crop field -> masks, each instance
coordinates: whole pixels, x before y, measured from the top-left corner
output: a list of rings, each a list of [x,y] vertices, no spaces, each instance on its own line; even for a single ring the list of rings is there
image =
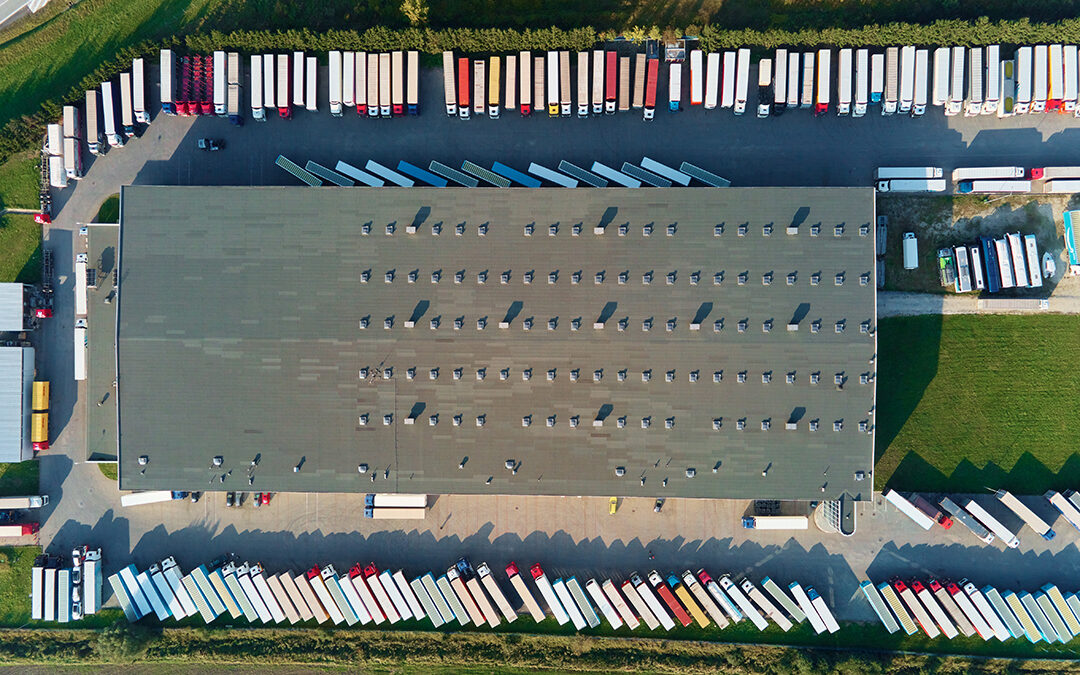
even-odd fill
[[[898,490],[979,492],[988,487],[1005,488],[1020,494],[1042,494],[1045,490],[1073,488],[1080,484],[1080,396],[1080,371],[1074,365],[1080,357],[1080,317],[1046,315],[1042,316],[923,316],[880,319],[879,326],[879,365],[876,442],[876,489],[888,486]]]

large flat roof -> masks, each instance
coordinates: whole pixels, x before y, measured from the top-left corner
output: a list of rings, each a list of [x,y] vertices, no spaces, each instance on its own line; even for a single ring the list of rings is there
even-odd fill
[[[868,499],[872,483],[875,327],[873,191],[867,188],[625,189],[346,189],[131,186],[122,190],[120,321],[118,325],[121,489],[248,489],[278,491],[634,495],[818,499],[848,493]],[[207,468],[216,454],[226,459],[221,470]]]

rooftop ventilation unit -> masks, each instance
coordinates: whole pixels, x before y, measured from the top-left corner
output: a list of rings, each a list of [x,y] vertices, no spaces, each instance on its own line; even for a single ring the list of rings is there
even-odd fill
[[[794,236],[798,234],[799,226],[795,224],[793,224],[786,227],[786,234],[790,236]]]
[[[677,272],[673,271],[666,274],[666,281],[667,285],[672,285],[675,283],[677,276]]]
[[[675,330],[676,326],[676,320],[677,319],[673,318],[666,321],[666,328],[667,332],[671,332]]]
[[[526,415],[522,417],[522,427],[527,427],[531,426],[532,421],[532,417],[530,413],[530,415]]]
[[[486,377],[486,368],[478,368],[475,373],[477,381],[483,381]]]
[[[394,281],[395,273],[393,270],[390,270],[385,273],[384,279],[385,283],[389,284]]]
[[[553,284],[557,283],[558,275],[558,271],[554,271],[549,273],[548,278],[548,283]]]
[[[431,284],[438,284],[441,280],[441,270],[436,270],[431,273]]]
[[[797,424],[796,422],[788,421],[785,425],[785,429],[788,430],[797,430]]]
[[[409,367],[406,372],[407,380],[414,380],[416,372],[416,367]]]
[[[371,229],[371,223],[370,222],[362,224],[361,229],[361,234],[367,236],[365,235],[370,235]]]
[[[811,333],[818,333],[821,328],[821,320],[815,320],[811,322]]]
[[[618,278],[618,283],[621,285],[625,285],[628,281],[629,271],[624,271],[619,273]]]
[[[835,374],[834,378],[834,382],[837,386],[844,384],[844,374],[841,372]]]
[[[648,429],[651,425],[651,417],[643,417],[641,420],[641,429]]]
[[[499,377],[501,381],[505,381],[509,378],[510,370],[509,368],[504,368],[499,371]]]
[[[763,322],[762,327],[763,333],[767,333],[771,331],[773,323],[772,318]]]
[[[821,272],[816,272],[811,274],[810,283],[813,287],[819,285],[821,277]]]
[[[792,286],[796,283],[797,279],[797,273],[793,272],[786,275],[786,281],[788,286]]]
[[[870,228],[869,223],[864,223],[859,226],[859,235],[864,237],[869,235]]]
[[[580,329],[581,323],[581,318],[575,318],[571,320],[571,327],[570,325],[572,331],[576,331]]]
[[[618,330],[621,332],[626,330],[628,326],[628,317],[624,317],[620,319],[617,324]]]
[[[722,418],[714,418],[712,421],[712,426],[713,430],[719,431],[722,426]]]
[[[547,381],[554,381],[556,377],[557,373],[557,369],[553,368],[547,371]]]
[[[676,372],[673,368],[672,370],[666,371],[665,376],[665,381],[669,383],[674,381]]]
[[[486,318],[482,317],[477,319],[477,330],[483,330],[486,328],[487,322]]]
[[[369,421],[369,413],[364,413],[359,416],[358,421],[359,426],[366,426]]]
[[[367,379],[369,376],[369,369],[366,367],[362,367],[364,368],[359,369],[359,375],[360,379]]]
[[[720,272],[715,272],[713,275],[713,285],[721,285],[723,281],[724,275],[722,271]]]
[[[436,223],[432,225],[431,232],[433,236],[437,236],[441,235],[442,227],[442,223]]]
[[[796,373],[794,371],[786,373],[786,383],[790,385],[795,383],[796,377]]]
[[[549,233],[549,237],[553,237],[557,236],[558,231],[559,227],[558,224],[551,224],[548,229]]]
[[[647,332],[651,330],[653,320],[651,318],[643,320],[642,325],[642,330]]]
[[[439,373],[439,368],[432,368],[429,372],[429,379],[434,381],[438,379]]]
[[[368,283],[371,277],[371,270],[363,270],[360,275],[360,279],[361,283]]]
[[[500,321],[498,325],[500,329],[508,329],[510,325],[510,322],[506,321]]]
[[[843,427],[843,419],[834,421],[833,427],[835,432],[839,432],[842,431]]]
[[[810,226],[810,232],[811,236],[815,237],[820,235],[821,226],[820,223],[817,223]]]
[[[393,324],[393,317],[387,317],[384,321],[384,329],[388,330],[392,328]]]
[[[370,321],[369,317],[362,317],[359,321],[359,328],[362,330],[368,328]]]
[[[865,286],[869,284],[870,278],[870,273],[867,272],[860,274],[860,286]]]
[[[476,427],[483,427],[486,422],[486,415],[482,414],[476,417]]]
[[[723,234],[724,230],[724,224],[716,224],[714,227],[714,237],[719,237]]]
[[[533,317],[529,317],[524,320],[522,326],[524,331],[529,331],[533,327],[534,321]]]
[[[418,277],[418,270],[414,270],[409,272],[407,278],[407,282],[411,284],[416,282]]]
[[[766,419],[761,421],[761,430],[764,431],[769,431],[771,427],[771,421],[768,419]]]
[[[463,373],[463,369],[459,367],[453,370],[453,379],[456,381],[461,380]]]
[[[511,278],[511,271],[508,270],[501,273],[500,276],[500,283],[505,285],[509,283]]]
[[[454,283],[459,284],[463,283],[465,272],[463,269],[454,273]]]
[[[546,421],[546,425],[549,429],[555,426],[556,419],[556,415],[551,415],[547,417]]]
[[[388,426],[392,424],[393,419],[393,415],[392,413],[390,414],[385,414],[383,417],[383,422],[384,426]]]
[[[713,323],[713,328],[714,332],[718,333],[723,330],[723,319],[716,319]]]
[[[598,369],[594,370],[593,377],[593,382],[598,382],[602,380],[603,374],[603,369]]]
[[[522,377],[523,381],[527,381],[531,380],[532,374],[532,370],[533,369],[529,368],[522,371]]]
[[[787,331],[790,332],[797,332],[799,329],[799,324],[794,322],[789,322],[787,325]]]
[[[618,236],[625,236],[628,234],[629,226],[627,222],[618,226]]]
[[[650,222],[650,224],[643,225],[642,232],[643,237],[650,237],[653,231],[653,226]]]
[[[771,285],[773,278],[773,272],[768,272],[762,275],[762,285]]]
[[[737,233],[738,237],[745,237],[748,233],[748,223],[743,223],[738,226]]]
[[[741,384],[746,383],[747,379],[747,371],[741,371],[737,373],[737,383]]]
[[[464,317],[455,318],[453,328],[454,326],[454,330],[461,330],[463,327]]]
[[[434,414],[430,416],[429,417],[429,426],[436,426],[438,423],[438,414]]]
[[[642,371],[642,382],[649,382],[651,379],[651,373],[652,373],[651,369],[647,370]]]
[[[581,419],[578,415],[570,416],[569,423],[570,428],[577,428]]]
[[[762,384],[766,385],[771,383],[771,371],[767,371],[762,373]]]
[[[845,276],[844,273],[840,272],[835,275],[834,284],[837,286],[843,286]]]
[[[808,425],[809,431],[814,432],[818,431],[819,425],[819,421],[815,419],[810,421]]]
[[[625,428],[627,421],[627,416],[622,416],[617,419],[617,428],[621,429]]]
[[[868,432],[869,428],[868,421],[866,420],[859,420],[858,427],[859,431],[864,433]]]
[[[626,380],[628,372],[625,368],[617,372],[617,378],[618,382],[623,382]]]
[[[452,416],[452,422],[453,426],[458,427],[462,426],[461,425],[464,417],[460,414]]]
[[[577,223],[572,225],[572,236],[579,236],[582,232],[582,223]]]
[[[739,333],[744,333],[747,329],[748,325],[748,321],[745,319],[738,320],[737,329]]]
[[[748,272],[740,272],[737,277],[737,284],[741,286],[746,284],[748,280]]]
[[[864,373],[860,374],[860,384],[864,385],[869,384],[870,380],[870,374],[868,373]]]
[[[601,225],[596,225],[593,229],[594,235],[600,236],[605,233],[605,226]]]
[[[570,370],[570,382],[577,382],[579,378],[580,369],[575,368]]]
[[[762,234],[766,237],[771,236],[773,232],[773,226],[771,223],[763,226]]]
[[[525,225],[523,231],[525,236],[532,236],[535,230],[535,225],[531,223]]]
[[[410,329],[415,327],[415,322],[411,320],[406,320],[403,324],[404,328]]]
[[[605,275],[605,271],[600,271],[595,273],[594,278],[594,284],[599,285],[604,282]]]
[[[815,372],[810,374],[810,384],[817,385],[820,381],[820,372]]]
[[[713,382],[718,383],[722,382],[723,376],[723,371],[714,371],[713,376]]]
[[[653,271],[648,272],[644,273],[642,279],[642,283],[645,285],[651,284],[653,276]]]
[[[477,232],[478,236],[484,236],[488,233],[489,223],[483,223],[478,226]]]
[[[573,272],[571,276],[571,280],[572,284],[577,284],[581,282],[582,276],[582,271],[578,270],[580,271]]]
[[[534,278],[534,273],[531,269],[523,274],[523,284],[527,285],[531,284]]]
[[[692,370],[688,376],[688,380],[690,383],[694,383],[698,382],[699,378],[700,371],[696,370]]]
[[[839,237],[843,236],[844,232],[844,225],[841,224],[834,227],[834,237]]]
[[[864,321],[860,323],[860,332],[865,334],[870,332],[870,321]]]
[[[477,274],[477,283],[482,285],[486,283],[488,276],[488,271],[484,270]]]
[[[388,223],[385,228],[385,232],[387,236],[391,236],[395,233],[396,227],[394,223]]]
[[[665,419],[665,429],[671,430],[675,425],[675,417],[669,417]]]
[[[557,326],[557,318],[552,318],[548,320],[547,325],[549,331],[554,331]]]
[[[668,237],[674,236],[677,230],[677,224],[669,224],[666,228],[666,233]]]
[[[845,324],[843,320],[835,322],[835,333],[839,334],[843,332],[845,327]]]
[[[746,424],[746,418],[741,418],[736,421],[736,428],[739,432],[745,430]]]
[[[455,226],[455,236],[463,236],[465,232],[465,223],[460,223]]]

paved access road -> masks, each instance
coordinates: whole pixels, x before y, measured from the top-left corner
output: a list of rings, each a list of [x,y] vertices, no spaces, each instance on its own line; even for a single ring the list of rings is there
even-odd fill
[[[88,176],[53,199],[58,213],[45,238],[56,258],[56,317],[37,334],[40,374],[52,381],[54,445],[42,458],[41,489],[54,499],[42,513],[41,541],[50,552],[66,552],[82,542],[104,547],[107,573],[131,561],[142,567],[171,554],[186,568],[231,552],[276,570],[332,562],[341,569],[360,559],[414,572],[443,569],[463,554],[499,566],[510,560],[545,563],[550,571],[624,575],[633,570],[698,568],[803,581],[816,586],[844,619],[870,619],[870,610],[858,594],[857,582],[870,574],[876,581],[894,574],[963,577],[1013,588],[1034,588],[1050,581],[1080,589],[1080,559],[1074,530],[1059,521],[1059,538],[1048,543],[1027,531],[1018,550],[984,547],[962,530],[922,532],[894,510],[870,502],[859,509],[858,533],[851,539],[811,531],[794,535],[741,530],[738,523],[746,502],[669,500],[660,515],[652,513],[652,494],[624,501],[616,515],[608,516],[606,498],[439,497],[426,520],[407,524],[364,521],[359,495],[278,495],[268,507],[225,510],[222,494],[211,494],[195,505],[186,502],[121,509],[115,488],[85,457],[85,395],[72,381],[73,257],[85,247],[76,224],[91,219],[101,202],[123,184],[281,185],[295,182],[271,162],[281,152],[302,164],[309,158],[332,166],[339,158],[361,166],[369,157],[391,166],[401,159],[424,165],[432,158],[456,166],[465,158],[484,164],[499,160],[523,170],[531,160],[553,166],[562,158],[586,165],[594,159],[614,165],[646,155],[667,163],[691,162],[728,177],[736,185],[868,185],[877,165],[911,165],[1072,164],[1080,148],[1080,124],[1071,117],[945,119],[936,109],[923,119],[872,115],[862,119],[812,118],[807,111],[792,111],[777,119],[736,118],[728,112],[692,110],[643,123],[636,113],[601,118],[552,120],[538,114],[529,120],[507,112],[501,120],[475,119],[465,122],[444,116],[440,72],[423,75],[424,114],[417,119],[365,120],[296,111],[294,119],[233,127],[222,119],[157,117],[139,138],[90,162]],[[193,148],[201,135],[226,139],[226,150],[209,155]],[[1048,506],[1033,499],[1041,514],[1050,515]],[[155,87],[148,87],[147,100],[156,99]]]

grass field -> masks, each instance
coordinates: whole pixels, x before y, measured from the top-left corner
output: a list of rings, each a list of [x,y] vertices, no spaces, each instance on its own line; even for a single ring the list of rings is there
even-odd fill
[[[1080,321],[1074,316],[932,316],[884,318],[879,321],[879,366],[876,443],[876,487],[937,492],[953,491],[980,492],[987,487],[1006,488],[1021,494],[1041,494],[1048,489],[1075,488],[1080,482],[1080,372],[1073,366],[1080,358]]]
[[[114,462],[102,462],[98,463],[98,467],[103,476],[114,481],[118,479],[118,473],[117,464]]]
[[[37,494],[39,487],[39,463],[35,460],[30,460],[19,463],[0,464],[0,496],[32,495]]]
[[[30,605],[28,598],[30,592],[31,570],[34,558],[42,552],[39,547],[2,547],[0,551],[0,625],[14,627],[24,626],[30,619]]]
[[[40,175],[38,165],[39,157],[36,152],[29,151],[15,156],[0,165],[0,209],[7,208],[36,209],[40,208],[39,197]]]
[[[18,214],[7,214],[0,217],[0,282],[11,282],[36,283],[41,279],[41,226],[35,223],[32,215]]]
[[[117,223],[119,218],[119,194],[114,194],[107,198],[102,204],[93,222],[100,223]]]

